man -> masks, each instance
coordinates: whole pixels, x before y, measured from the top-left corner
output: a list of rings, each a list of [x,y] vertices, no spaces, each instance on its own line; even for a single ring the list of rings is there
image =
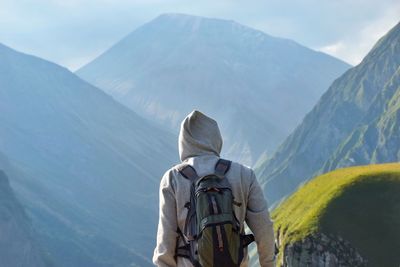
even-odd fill
[[[233,207],[240,226],[241,232],[243,232],[245,221],[253,233],[257,246],[260,265],[264,267],[275,267],[275,258],[273,224],[270,218],[267,204],[253,170],[238,163],[232,162],[228,171],[225,176],[231,186],[234,199],[243,205]],[[185,206],[190,198],[190,184],[179,171],[179,164],[166,172],[162,178],[160,185],[160,209],[157,239],[157,244],[154,252],[153,261],[157,266],[164,267],[192,267],[191,262],[186,258],[175,256],[177,244],[183,245],[179,232],[183,231],[188,210]],[[193,111],[182,121],[179,138],[179,154],[182,162],[188,164],[194,168],[199,177],[213,173],[222,148],[222,139],[217,122],[198,111]],[[248,266],[248,258],[246,254],[240,266]]]

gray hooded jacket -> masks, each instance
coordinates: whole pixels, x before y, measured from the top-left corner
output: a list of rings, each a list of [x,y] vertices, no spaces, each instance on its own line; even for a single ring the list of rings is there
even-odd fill
[[[236,216],[241,223],[242,230],[245,221],[253,233],[256,241],[260,264],[263,267],[275,267],[273,223],[270,218],[267,204],[253,170],[233,161],[226,177],[230,182],[235,200],[243,204],[239,207],[234,207]],[[162,267],[192,267],[190,261],[185,258],[174,258],[176,245],[178,236],[177,229],[184,229],[187,210],[184,206],[189,200],[191,182],[180,175],[177,169],[178,164],[166,172],[162,178],[160,185],[160,199],[159,220],[157,238],[157,244],[154,252],[153,261],[155,265]],[[182,121],[179,138],[179,152],[181,161],[194,167],[200,177],[214,172],[214,167],[219,158],[222,146],[222,139],[217,122],[198,111],[193,111]],[[247,254],[240,266],[248,266],[248,258]]]

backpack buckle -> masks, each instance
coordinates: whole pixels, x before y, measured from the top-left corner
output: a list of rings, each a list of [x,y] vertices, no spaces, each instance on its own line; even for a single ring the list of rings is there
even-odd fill
[[[195,239],[195,237],[191,235],[188,235],[187,238],[188,241],[194,241]]]

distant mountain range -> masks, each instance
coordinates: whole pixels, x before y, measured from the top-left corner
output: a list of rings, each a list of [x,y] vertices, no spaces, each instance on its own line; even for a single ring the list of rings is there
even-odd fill
[[[277,265],[286,267],[303,266],[367,266],[371,267],[392,266],[397,266],[400,261],[398,250],[400,246],[400,214],[398,210],[400,199],[400,163],[394,163],[352,167],[336,170],[317,177],[308,182],[273,211],[272,216],[274,220],[278,243],[281,251]]]
[[[305,117],[303,121],[279,148],[272,158],[261,162],[256,169],[265,190],[270,203],[275,203],[292,192],[303,182],[318,174],[341,167],[362,164],[391,162],[400,160],[400,79],[400,24],[398,24],[383,37],[379,41],[359,65],[349,70],[334,82],[309,114]]]
[[[199,109],[215,118],[220,124],[225,142],[223,156],[251,165],[263,154],[269,156],[301,120],[331,83],[335,79],[351,66],[326,54],[311,50],[293,41],[274,37],[232,21],[199,17],[181,14],[164,14],[137,29],[87,65],[76,72],[79,76],[103,90],[128,107],[149,119],[167,126],[177,135],[180,121],[193,109]]]
[[[277,38],[230,21],[175,14],[165,14],[139,28],[76,73],[105,91],[100,90],[64,68],[39,58],[21,53],[0,44],[0,200],[0,263],[13,267],[28,261],[37,267],[102,267],[151,266],[151,256],[155,243],[158,206],[158,188],[161,174],[178,161],[177,136],[179,121],[195,107],[218,119],[225,139],[223,156],[249,164],[259,158],[256,171],[271,205],[276,203],[296,190],[302,183],[324,172],[353,165],[400,161],[400,23],[379,41],[362,62],[333,81],[350,66],[325,54],[313,51],[289,40]],[[397,247],[398,237],[396,229],[391,229],[388,237],[384,231],[370,234],[384,239],[383,249],[376,250],[345,219],[352,214],[365,233],[370,229],[361,215],[370,211],[363,209],[375,205],[374,213],[383,225],[381,229],[388,229],[398,222],[397,210],[398,165],[382,165],[370,167],[346,169],[320,176],[305,185],[273,213],[282,251],[291,258],[293,266],[307,259],[294,254],[300,248],[328,243],[350,252],[348,259],[358,259],[349,266],[363,265],[364,259],[375,265],[386,250],[394,255],[386,258],[388,263],[398,260],[385,240]],[[352,198],[355,194],[363,195],[362,204]],[[294,130],[272,156],[274,150],[294,128]],[[380,199],[371,198],[369,192]]]
[[[59,266],[97,266],[149,266],[155,239],[158,205],[158,185],[163,172],[178,161],[177,141],[172,134],[147,121],[117,102],[100,90],[82,80],[66,69],[41,59],[14,51],[0,44],[0,150],[7,159],[0,160],[0,168],[9,175],[12,187],[26,210],[38,235],[38,240],[48,256]]]

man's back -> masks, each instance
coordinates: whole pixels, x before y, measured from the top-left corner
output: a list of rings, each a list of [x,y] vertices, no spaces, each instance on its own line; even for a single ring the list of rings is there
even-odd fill
[[[267,205],[260,187],[252,170],[238,163],[233,162],[225,176],[230,183],[235,201],[242,204],[234,206],[234,212],[240,223],[241,232],[244,228],[244,222],[247,222],[255,237],[259,253],[261,266],[274,266],[274,235]],[[178,170],[179,164],[166,172],[161,180],[160,189],[160,216],[157,240],[157,246],[154,253],[153,261],[158,266],[193,266],[188,259],[179,257],[174,259],[177,239],[181,246],[184,242],[179,238],[178,229],[183,231],[188,210],[185,206],[190,198],[190,192],[191,182],[183,177]],[[198,111],[193,111],[182,123],[179,141],[179,150],[182,163],[191,165],[200,177],[213,173],[222,147],[222,139],[216,122]],[[247,266],[247,258],[246,256],[241,266]]]

